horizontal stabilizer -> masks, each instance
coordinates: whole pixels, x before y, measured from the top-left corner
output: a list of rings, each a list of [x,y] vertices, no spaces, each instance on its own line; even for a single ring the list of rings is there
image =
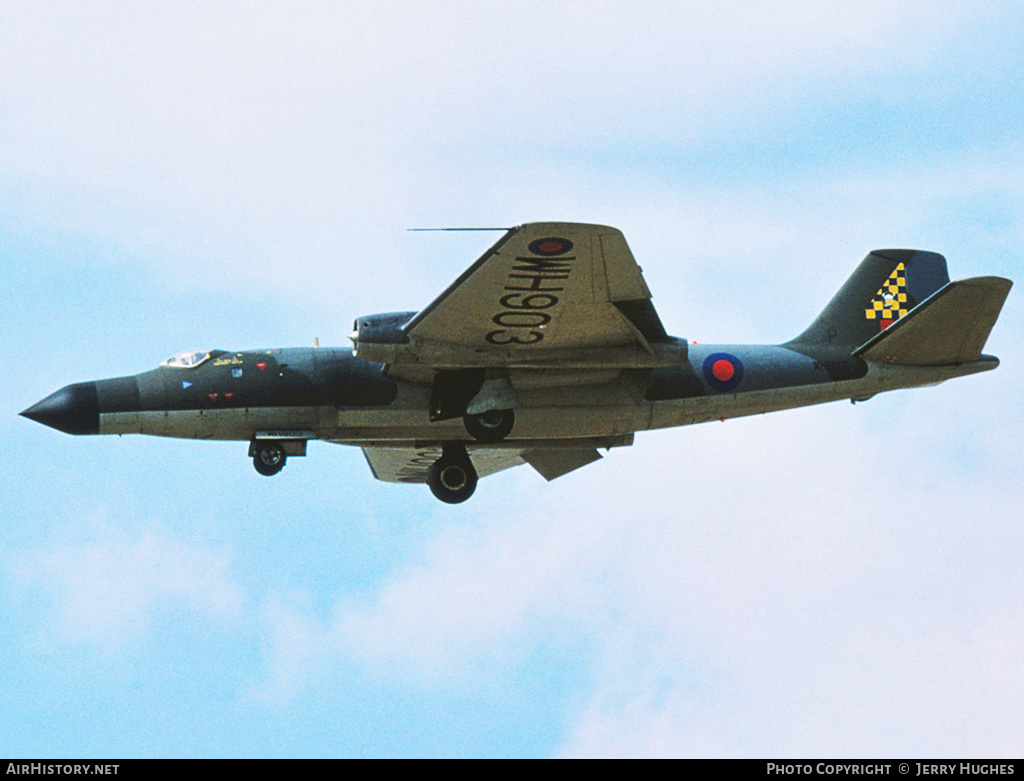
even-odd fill
[[[555,449],[535,449],[522,452],[521,457],[548,481],[553,480],[563,475],[601,459],[602,457],[596,449],[575,448],[569,449]]]
[[[862,359],[899,365],[928,366],[961,364],[979,360],[982,350],[1012,285],[1011,281],[997,277],[980,277],[950,283],[946,285],[855,351]]]

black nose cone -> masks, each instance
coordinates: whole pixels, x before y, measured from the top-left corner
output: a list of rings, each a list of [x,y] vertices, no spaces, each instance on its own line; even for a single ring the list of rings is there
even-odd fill
[[[96,382],[86,382],[69,385],[54,393],[22,412],[22,416],[69,434],[99,434],[99,406]]]

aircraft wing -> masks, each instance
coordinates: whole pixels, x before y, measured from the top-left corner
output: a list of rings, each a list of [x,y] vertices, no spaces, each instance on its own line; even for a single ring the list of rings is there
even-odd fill
[[[362,450],[376,479],[387,482],[410,483],[425,483],[429,467],[442,455],[440,444],[420,447],[363,447]],[[525,463],[519,451],[503,449],[470,449],[469,454],[480,478],[485,477]]]
[[[528,463],[548,481],[600,459],[597,449],[584,447],[573,448],[540,446],[536,448],[510,449],[468,447],[467,451],[480,478],[517,466]],[[442,455],[440,444],[420,447],[386,447],[374,446],[361,448],[375,478],[387,482],[410,483],[425,483],[430,466]]]
[[[650,300],[651,295],[621,231],[607,226],[569,223],[529,223],[510,230],[446,290],[403,328],[413,345],[428,342],[475,352],[507,352],[528,353],[577,348],[637,345],[649,350],[649,343],[667,340],[666,332]]]

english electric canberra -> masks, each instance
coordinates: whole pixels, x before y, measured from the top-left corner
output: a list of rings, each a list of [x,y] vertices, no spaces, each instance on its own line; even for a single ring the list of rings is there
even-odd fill
[[[361,447],[377,480],[427,484],[436,497],[451,504],[468,499],[480,478],[526,462],[549,481],[601,458],[598,450],[631,445],[635,432],[755,414],[844,399],[865,400],[880,392],[925,385],[996,368],[999,361],[981,352],[1013,283],[994,276],[951,282],[941,254],[903,249],[871,251],[809,328],[783,345],[690,344],[665,332],[639,268],[621,232],[606,226],[568,223],[530,223],[511,229],[425,310],[362,316],[355,321],[351,348],[297,348],[247,351],[189,350],[142,374],[67,385],[20,414],[69,434],[129,434],[244,441],[260,475],[276,475],[290,456],[305,456],[310,439]]]

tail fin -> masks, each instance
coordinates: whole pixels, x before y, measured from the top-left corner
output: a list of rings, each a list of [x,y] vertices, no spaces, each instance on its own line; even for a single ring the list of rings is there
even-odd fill
[[[864,344],[949,282],[945,258],[937,253],[902,249],[872,250],[808,329],[790,343],[804,345],[846,347],[852,350]]]
[[[901,365],[950,365],[978,361],[990,332],[999,315],[1012,284],[1009,280],[996,277],[981,277],[949,283],[888,329],[876,335],[855,351],[863,359]]]

